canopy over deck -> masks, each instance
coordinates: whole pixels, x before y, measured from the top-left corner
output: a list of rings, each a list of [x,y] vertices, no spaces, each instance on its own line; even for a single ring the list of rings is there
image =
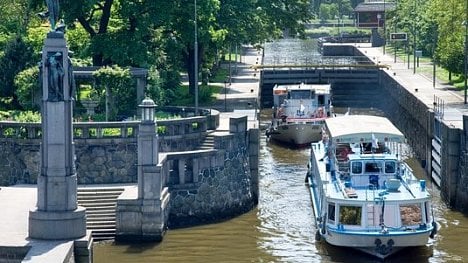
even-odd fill
[[[368,115],[347,115],[333,118],[329,118],[325,120],[327,130],[333,143],[344,143],[375,142],[376,140],[379,142],[404,142],[405,140],[404,136],[387,118]]]
[[[277,85],[273,88],[274,94],[285,94],[289,91],[302,90],[312,90],[316,92],[318,94],[330,94],[331,90],[331,85],[329,84],[307,84],[302,83],[298,84],[293,84]]]

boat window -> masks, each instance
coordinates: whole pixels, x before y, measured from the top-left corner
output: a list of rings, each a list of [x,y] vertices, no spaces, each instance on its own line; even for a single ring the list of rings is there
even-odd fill
[[[351,169],[352,174],[361,174],[362,172],[362,162],[352,162],[351,166],[352,170]]]
[[[334,223],[335,219],[335,205],[334,203],[330,203],[328,206],[328,219],[329,221],[333,221]]]
[[[400,213],[402,226],[409,226],[418,225],[422,223],[422,213],[420,204],[406,204],[404,205],[400,205]]]
[[[425,208],[426,212],[425,210],[426,218],[426,223],[429,222],[431,222],[432,218],[431,220],[431,207],[429,202],[425,202]]]
[[[339,222],[344,225],[361,225],[361,218],[362,208],[357,206],[340,206],[339,215]]]
[[[310,99],[311,95],[311,94],[310,90],[293,90],[295,91],[291,91],[290,94],[289,98],[292,99]]]
[[[377,173],[381,171],[382,171],[382,163],[380,162],[372,161],[370,162],[366,162],[365,165],[365,172],[368,173]]]
[[[393,161],[386,161],[385,164],[385,173],[395,173],[396,167],[396,163]]]
[[[325,95],[319,95],[317,96],[318,104],[319,105],[325,105]]]

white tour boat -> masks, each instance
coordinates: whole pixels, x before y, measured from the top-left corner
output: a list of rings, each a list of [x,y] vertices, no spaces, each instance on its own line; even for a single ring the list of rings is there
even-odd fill
[[[426,182],[415,177],[410,167],[403,161],[398,153],[405,140],[403,134],[387,119],[383,117],[360,115],[346,115],[325,120],[324,137],[320,142],[311,144],[311,154],[306,181],[309,185],[317,229],[316,240],[324,239],[327,243],[338,246],[355,248],[383,259],[404,248],[410,247],[425,246],[436,233],[437,229],[431,203],[431,196],[426,187]]]
[[[265,134],[272,139],[280,142],[299,146],[308,145],[321,139],[321,130],[324,120],[332,116],[331,95],[331,84],[292,84],[288,85],[276,85],[273,89],[273,95],[274,103],[272,120],[270,125]]]

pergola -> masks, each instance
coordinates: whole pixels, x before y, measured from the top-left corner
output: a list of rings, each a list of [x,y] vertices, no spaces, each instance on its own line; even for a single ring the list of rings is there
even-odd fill
[[[136,89],[137,93],[135,105],[138,105],[144,98],[145,94],[145,90],[147,83],[148,70],[143,68],[139,68],[132,67],[130,70],[132,78],[136,80]],[[75,80],[79,81],[80,80],[94,80],[94,76],[93,73],[101,68],[97,66],[90,66],[88,67],[74,67],[73,71]],[[108,111],[107,107],[108,103],[108,98],[106,95],[106,118],[107,120]]]

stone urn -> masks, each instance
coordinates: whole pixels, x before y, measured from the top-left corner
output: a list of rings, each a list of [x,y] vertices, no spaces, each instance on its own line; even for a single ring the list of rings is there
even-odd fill
[[[86,113],[89,115],[94,115],[95,113],[95,109],[98,105],[98,101],[87,99],[89,100],[82,100],[81,103],[86,109],[87,111]]]

